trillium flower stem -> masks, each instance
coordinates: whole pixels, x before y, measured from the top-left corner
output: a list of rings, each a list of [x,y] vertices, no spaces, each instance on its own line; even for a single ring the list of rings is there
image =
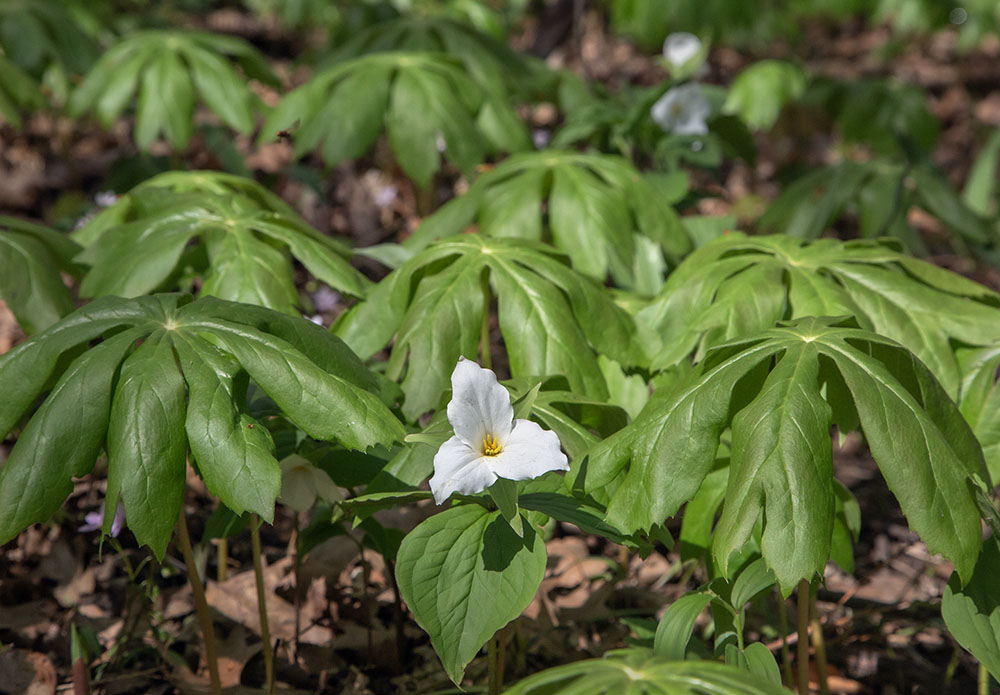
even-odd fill
[[[194,556],[186,523],[185,514],[182,507],[177,525],[177,539],[181,550],[192,591],[192,595],[201,629],[205,648],[205,656],[209,672],[211,687],[213,695],[221,695],[222,691],[219,673],[213,623],[200,578],[197,571]]]
[[[261,522],[257,514],[251,514],[250,520],[253,563],[255,578],[260,625],[260,631],[265,668],[265,692],[269,695],[274,695],[275,681],[273,655],[269,631],[266,603],[266,599],[261,556],[260,530]]]
[[[504,663],[505,650],[504,649],[504,639],[506,627],[497,631],[488,643],[488,695],[500,695],[503,687]]]

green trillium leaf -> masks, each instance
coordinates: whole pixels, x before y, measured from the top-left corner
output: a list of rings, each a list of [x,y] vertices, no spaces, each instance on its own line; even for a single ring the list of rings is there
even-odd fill
[[[427,519],[406,536],[399,549],[396,566],[396,579],[403,597],[418,623],[427,633],[450,678],[459,684],[466,666],[495,632],[520,615],[532,600],[544,575],[546,559],[545,545],[536,528],[523,520],[523,538],[519,537],[499,512],[489,512],[479,505],[471,504],[448,509]]]

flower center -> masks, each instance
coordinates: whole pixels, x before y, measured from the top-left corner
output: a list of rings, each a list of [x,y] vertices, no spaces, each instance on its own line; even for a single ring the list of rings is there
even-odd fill
[[[501,453],[502,449],[501,445],[493,435],[487,434],[485,437],[483,444],[483,453],[487,456],[495,456]]]

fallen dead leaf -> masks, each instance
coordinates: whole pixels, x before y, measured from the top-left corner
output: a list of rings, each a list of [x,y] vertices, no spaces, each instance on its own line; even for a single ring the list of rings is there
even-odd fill
[[[7,695],[54,695],[57,682],[56,671],[50,659],[43,654],[23,649],[14,649],[0,654],[0,693]]]

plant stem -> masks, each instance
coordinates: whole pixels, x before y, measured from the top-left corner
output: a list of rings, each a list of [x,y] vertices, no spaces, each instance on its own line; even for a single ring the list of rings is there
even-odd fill
[[[988,695],[989,693],[990,674],[982,663],[979,664],[978,679],[978,695]]]
[[[495,633],[488,643],[488,695],[500,695],[503,687],[504,665],[504,639],[505,627]]]
[[[492,363],[490,333],[490,319],[491,291],[487,277],[484,272],[480,282],[484,300],[480,340],[480,352],[481,366],[487,369],[492,369]]]
[[[208,668],[213,695],[221,695],[222,691],[219,674],[214,631],[210,610],[206,600],[204,590],[196,569],[193,551],[186,523],[185,513],[182,506],[177,525],[177,533],[178,541],[184,560],[195,606],[202,633],[205,650],[205,656]]]
[[[777,593],[777,600],[779,627],[781,634],[781,649],[783,676],[784,684],[790,688],[794,685],[795,681],[791,661],[790,652],[787,639],[788,633],[787,603],[781,594],[780,589],[776,589]]]
[[[261,554],[261,547],[259,531],[261,522],[257,514],[251,514],[250,520],[252,549],[252,555],[257,593],[257,598],[260,623],[260,630],[265,667],[265,692],[269,695],[274,695],[275,681],[273,657],[266,606],[266,597],[263,574]]]
[[[227,577],[228,566],[228,539],[224,537],[217,539],[217,580],[220,584],[225,581]]]
[[[293,662],[297,663],[298,659],[299,638],[301,627],[301,585],[300,581],[301,567],[301,559],[299,551],[300,512],[295,512],[293,516],[294,523],[293,530],[293,567],[295,587],[294,592],[294,603],[295,617],[293,647]]]
[[[797,589],[797,653],[798,691],[800,695],[808,695],[809,691],[809,639],[808,635],[809,617],[809,582],[803,578],[799,583]]]
[[[814,647],[819,685],[821,695],[829,695],[829,688],[827,680],[827,664],[825,648],[825,642],[821,624],[819,620],[816,605],[816,593],[810,590],[809,608],[810,606],[810,617],[812,633],[812,642]]]

